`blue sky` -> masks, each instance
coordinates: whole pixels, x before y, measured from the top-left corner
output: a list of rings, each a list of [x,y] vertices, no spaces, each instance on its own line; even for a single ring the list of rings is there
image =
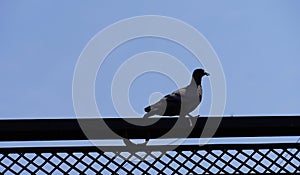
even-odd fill
[[[132,1],[128,2],[116,1],[53,1],[0,1],[0,78],[1,82],[0,101],[0,118],[31,117],[70,117],[75,116],[72,103],[72,82],[74,69],[78,58],[81,52],[90,39],[98,32],[107,26],[125,18],[142,15],[162,15],[179,19],[193,26],[205,36],[214,48],[220,60],[224,70],[227,86],[227,99],[225,115],[258,115],[281,114],[299,114],[300,96],[299,66],[300,62],[300,13],[299,8],[300,2],[295,0],[280,1],[274,0],[258,1],[240,1],[236,0],[220,1],[191,1],[185,2],[163,1]],[[110,80],[120,64],[128,58],[138,53],[152,50],[169,53],[181,59],[190,71],[199,66],[195,64],[195,60],[191,54],[174,43],[160,39],[146,38],[132,41],[124,44],[110,54],[99,73],[96,84],[96,96],[98,104],[106,116],[114,116],[115,112],[110,99]],[[143,113],[143,108],[147,105],[149,96],[153,92],[159,91],[165,94],[177,89],[175,85],[166,77],[156,74],[148,74],[135,80],[130,91],[130,100],[136,111]],[[203,81],[205,93],[203,103],[200,108],[200,113],[204,115],[208,113],[210,102],[210,91],[208,79]],[[151,80],[151,86],[145,82]]]

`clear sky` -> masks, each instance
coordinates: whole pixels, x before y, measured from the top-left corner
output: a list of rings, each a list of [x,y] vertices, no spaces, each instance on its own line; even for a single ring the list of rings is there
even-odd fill
[[[220,60],[224,70],[227,86],[227,99],[225,115],[258,115],[281,114],[300,114],[300,84],[299,77],[300,55],[300,13],[299,8],[300,2],[296,0],[262,0],[242,1],[238,0],[216,1],[201,1],[197,0],[182,2],[170,0],[165,1],[40,1],[0,1],[0,78],[1,82],[0,91],[0,118],[25,117],[75,117],[72,101],[72,84],[73,74],[77,59],[85,46],[94,35],[107,26],[125,18],[142,15],[162,15],[179,19],[193,26],[205,36],[214,48]],[[128,58],[141,52],[150,51],[158,51],[167,53],[179,58],[191,72],[194,68],[202,66],[195,64],[193,56],[184,49],[169,41],[151,38],[144,38],[125,43],[110,54],[103,66],[99,71],[96,84],[96,96],[98,105],[106,116],[116,116],[110,97],[110,84],[114,73],[121,64]],[[135,80],[130,91],[130,100],[135,110],[142,114],[151,93],[159,91],[165,94],[176,90],[175,85],[168,78],[158,74],[147,74]],[[210,89],[207,77],[204,81],[204,96],[203,103],[200,108],[200,113],[204,115],[208,113],[210,104]]]

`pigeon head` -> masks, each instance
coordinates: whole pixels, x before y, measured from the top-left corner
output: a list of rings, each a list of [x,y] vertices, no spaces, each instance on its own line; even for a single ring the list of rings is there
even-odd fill
[[[193,76],[192,74],[193,79],[196,83],[197,85],[201,84],[201,80],[203,76],[207,76],[211,75],[203,70],[205,69],[196,69],[195,71],[194,69]]]

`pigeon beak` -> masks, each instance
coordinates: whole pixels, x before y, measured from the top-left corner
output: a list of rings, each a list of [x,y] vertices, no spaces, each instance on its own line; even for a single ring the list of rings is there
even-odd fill
[[[205,73],[206,76],[210,76],[210,74],[206,72]]]

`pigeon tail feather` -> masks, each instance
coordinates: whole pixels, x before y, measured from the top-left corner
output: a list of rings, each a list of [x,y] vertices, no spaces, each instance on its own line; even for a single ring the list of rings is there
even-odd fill
[[[145,113],[146,112],[150,112],[151,110],[151,106],[147,106],[149,107],[144,108]]]

